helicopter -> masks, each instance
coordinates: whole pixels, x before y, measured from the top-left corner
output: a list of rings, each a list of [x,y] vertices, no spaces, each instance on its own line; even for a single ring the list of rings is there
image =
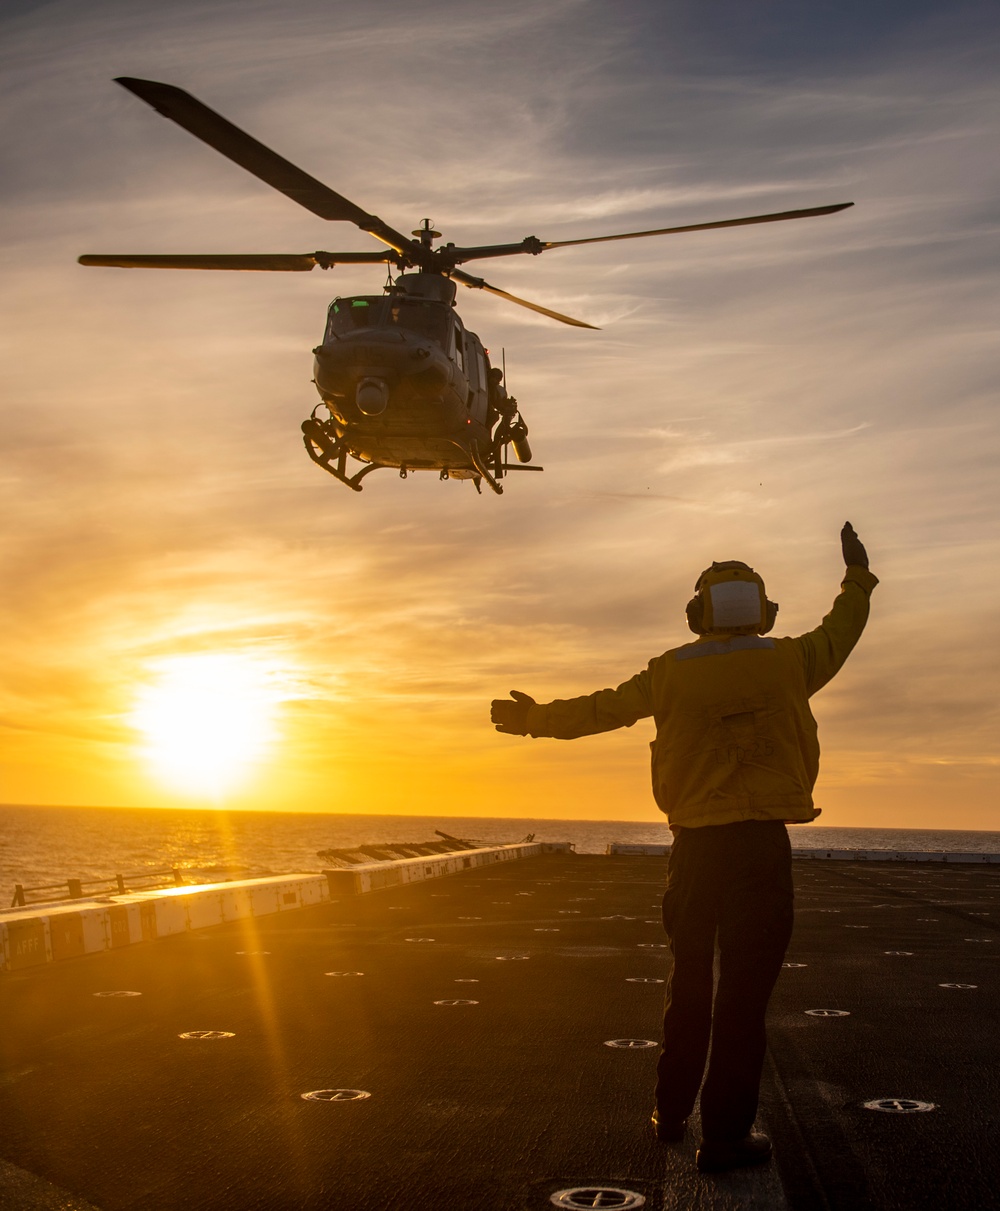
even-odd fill
[[[526,423],[504,383],[505,368],[492,365],[482,339],[464,326],[456,310],[456,283],[488,293],[564,324],[593,330],[596,326],[518,297],[460,269],[470,261],[524,254],[533,256],[558,248],[836,214],[853,202],[650,230],[548,242],[531,235],[516,243],[460,247],[452,243],[434,247],[441,235],[428,218],[408,237],[304,172],[183,90],[169,84],[123,76],[114,81],[238,165],[324,220],[351,222],[385,246],[369,252],[326,252],[281,254],[133,255],[89,254],[78,258],[81,265],[126,268],[303,272],[340,265],[387,265],[383,294],[339,296],[330,304],[323,340],[314,350],[314,383],[321,399],[301,426],[306,452],[315,463],[354,491],[361,492],[363,479],[375,469],[396,468],[403,479],[412,471],[437,470],[441,479],[471,480],[479,493],[483,482],[498,495],[503,492],[502,478],[512,470],[535,471]],[[348,470],[348,458],[362,464],[360,470]]]

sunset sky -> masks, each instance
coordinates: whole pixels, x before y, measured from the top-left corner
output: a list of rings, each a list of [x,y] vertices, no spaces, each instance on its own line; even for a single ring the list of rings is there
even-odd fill
[[[817,799],[824,825],[1000,829],[1000,527],[998,369],[1000,5],[952,0],[434,0],[7,0],[0,16],[3,236],[0,456],[0,801],[654,821],[647,766],[652,724],[572,743],[497,736],[489,722],[489,700],[517,687],[542,701],[615,685],[689,637],[682,612],[698,572],[713,559],[743,558],[760,571],[781,608],[776,634],[798,634],[818,624],[840,586],[839,527],[852,520],[880,578],[869,628],[842,674],[814,700],[824,754]],[[315,404],[311,357],[330,297],[381,288],[379,266],[297,274],[179,273],[80,268],[80,253],[283,252],[381,247],[352,225],[320,221],[220,156],[112,82],[120,74],[177,84],[387,223],[408,232],[426,216],[456,244],[570,239],[852,200],[850,211],[799,222],[599,245],[469,266],[507,290],[601,326],[597,332],[569,328],[477,292],[460,290],[460,315],[506,367],[545,474],[509,476],[503,498],[428,474],[374,473],[354,495],[306,459],[298,427]]]

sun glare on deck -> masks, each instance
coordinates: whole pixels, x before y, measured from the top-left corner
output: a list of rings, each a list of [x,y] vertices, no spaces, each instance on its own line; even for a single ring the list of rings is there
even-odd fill
[[[130,723],[145,736],[144,752],[160,779],[177,790],[192,795],[217,799],[235,787],[263,759],[275,736],[274,714],[279,696],[273,672],[254,658],[238,655],[214,654],[170,657],[155,665],[156,679],[141,690]]]

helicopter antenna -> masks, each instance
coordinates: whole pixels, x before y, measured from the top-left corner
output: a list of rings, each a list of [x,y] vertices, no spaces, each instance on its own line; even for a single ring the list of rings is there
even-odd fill
[[[505,346],[501,346],[501,359],[502,381],[505,392],[507,388],[505,354]],[[503,465],[509,464],[509,437],[503,442]],[[505,430],[510,428],[508,423]]]
[[[434,239],[440,238],[441,233],[433,229],[433,221],[429,218],[423,218],[421,227],[413,231],[412,235],[420,239],[421,246],[429,251],[432,249]]]

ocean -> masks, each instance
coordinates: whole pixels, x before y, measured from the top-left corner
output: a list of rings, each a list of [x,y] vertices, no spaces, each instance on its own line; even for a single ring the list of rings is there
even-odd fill
[[[318,871],[324,866],[316,851],[378,842],[430,840],[438,828],[454,836],[491,843],[520,841],[532,833],[536,840],[571,841],[580,853],[603,853],[610,842],[665,843],[671,838],[665,822],[608,821],[268,812],[0,805],[0,896],[12,897],[15,883],[30,887],[64,883],[69,879],[102,880],[179,866],[191,880],[253,877],[279,873]],[[1000,832],[819,827],[811,825],[789,829],[793,847],[1000,853]]]

